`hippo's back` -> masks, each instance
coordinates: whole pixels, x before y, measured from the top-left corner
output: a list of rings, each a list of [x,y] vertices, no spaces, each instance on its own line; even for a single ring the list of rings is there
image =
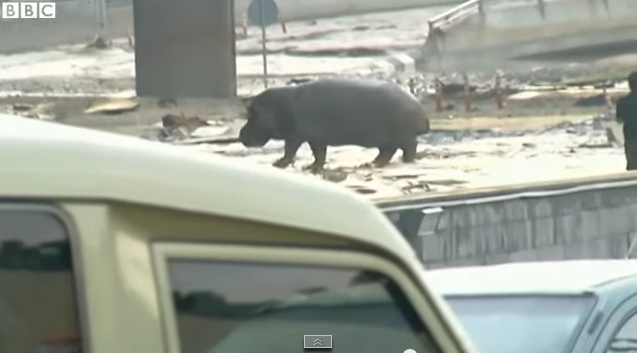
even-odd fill
[[[303,139],[320,140],[332,145],[347,144],[357,144],[371,147],[417,135],[426,118],[423,108],[416,98],[396,85],[379,81],[368,80],[328,79],[314,82],[298,86],[294,101],[294,110],[297,117],[297,130]]]
[[[328,100],[334,104],[341,102],[345,102],[349,99],[357,102],[358,100],[365,101],[369,104],[371,99],[380,99],[385,102],[390,101],[396,104],[406,105],[419,104],[418,100],[412,95],[405,91],[395,84],[387,82],[375,80],[362,80],[337,78],[331,79],[321,80],[305,84],[298,87],[301,94],[310,94],[319,100]]]
[[[413,112],[420,112],[423,108],[421,104],[414,96],[392,83],[373,80],[329,79],[312,82],[297,87],[295,106],[298,112],[308,116],[319,115],[328,115],[334,117],[344,118],[345,122],[353,123],[358,120],[362,120],[369,124],[375,121],[389,121],[394,117]]]

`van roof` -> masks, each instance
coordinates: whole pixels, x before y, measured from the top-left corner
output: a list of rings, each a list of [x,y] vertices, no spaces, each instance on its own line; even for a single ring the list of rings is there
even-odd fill
[[[7,115],[0,115],[0,157],[4,162],[0,164],[0,197],[113,200],[270,223],[333,234],[381,246],[399,255],[414,254],[412,249],[387,218],[370,202],[350,191],[324,181],[272,168],[263,167],[203,152],[187,151],[157,142],[54,123]]]

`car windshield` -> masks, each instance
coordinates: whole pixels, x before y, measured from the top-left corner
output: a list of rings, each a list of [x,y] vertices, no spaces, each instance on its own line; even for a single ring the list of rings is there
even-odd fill
[[[567,349],[571,340],[578,332],[579,323],[586,318],[596,298],[587,295],[575,296],[468,296],[446,297],[447,301],[478,349],[485,353],[562,353]]]

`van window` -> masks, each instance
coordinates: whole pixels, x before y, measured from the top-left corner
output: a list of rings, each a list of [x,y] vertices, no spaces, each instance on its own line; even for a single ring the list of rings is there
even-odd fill
[[[49,213],[30,211],[14,211],[0,210],[0,353],[34,353],[39,352],[62,353],[71,353],[80,352],[78,316],[69,237],[61,220]]]
[[[439,351],[428,331],[396,283],[382,274],[359,270],[303,266],[170,260],[168,265],[182,353],[297,353],[304,350],[304,335],[331,335],[332,352],[339,353],[365,352],[372,353],[403,352],[410,348],[420,353],[435,353]]]

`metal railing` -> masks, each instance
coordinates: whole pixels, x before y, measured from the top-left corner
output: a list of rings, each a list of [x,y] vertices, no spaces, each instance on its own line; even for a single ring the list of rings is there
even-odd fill
[[[445,29],[458,24],[475,15],[480,15],[483,21],[487,12],[486,6],[492,7],[507,6],[535,6],[542,17],[546,19],[546,9],[552,2],[567,1],[579,1],[577,0],[519,0],[515,1],[507,0],[469,0],[444,12],[428,20],[429,33],[434,34],[439,33]],[[578,0],[582,2],[588,2],[590,7],[592,8],[601,3],[602,7],[606,12],[610,12],[611,5],[609,0]]]
[[[611,5],[610,0],[469,0],[428,20],[428,35],[421,52],[421,56],[426,56],[430,62],[437,62],[441,65],[453,32],[452,28],[471,20],[472,27],[472,31],[482,31],[490,26],[488,21],[490,12],[509,8],[522,7],[535,8],[542,20],[555,24],[563,10],[561,4],[569,2],[576,2],[586,6],[592,18],[599,15],[603,12],[607,15],[611,14]],[[463,32],[463,36],[469,35],[469,32]],[[466,36],[459,40],[467,41]]]
[[[477,13],[483,12],[483,0],[469,0],[442,13],[428,20],[429,32],[434,33],[461,21]]]

